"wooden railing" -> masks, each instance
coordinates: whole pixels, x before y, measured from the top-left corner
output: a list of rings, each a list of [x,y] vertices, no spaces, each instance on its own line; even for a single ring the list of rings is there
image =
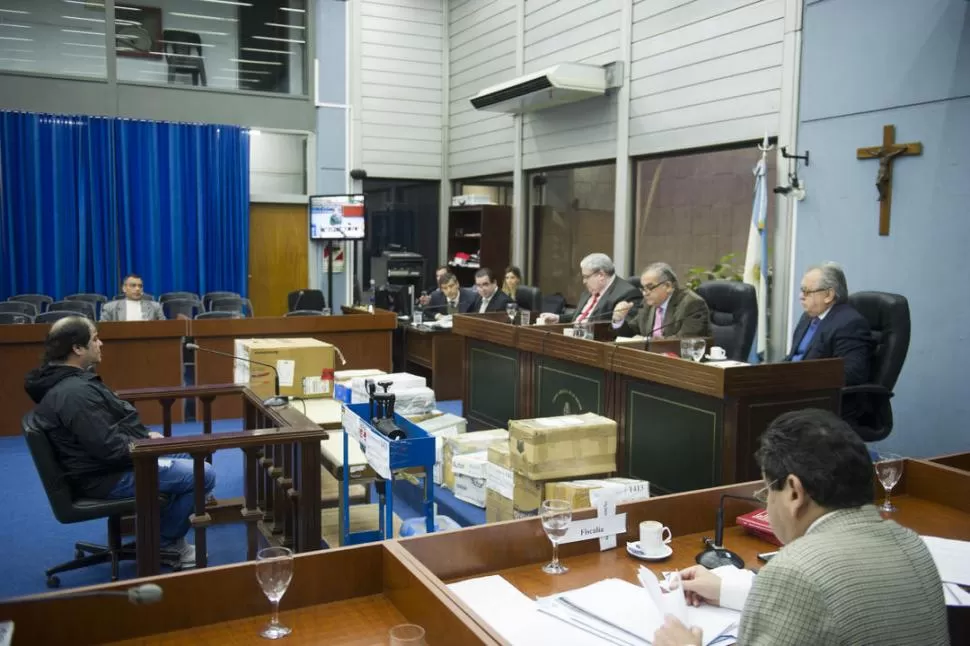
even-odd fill
[[[199,397],[203,402],[203,435],[171,437],[170,413],[166,415],[166,438],[135,441],[132,453],[136,486],[136,554],[138,577],[158,574],[160,563],[158,458],[174,454],[189,454],[194,461],[195,511],[191,519],[195,537],[197,567],[207,567],[206,529],[215,523],[244,522],[247,526],[247,559],[255,558],[260,532],[267,543],[287,546],[299,552],[319,549],[321,536],[320,471],[319,443],[328,437],[327,432],[292,409],[269,409],[248,387],[228,385],[120,391],[118,395],[129,401],[157,400],[169,412],[176,398]],[[204,488],[204,464],[216,450],[241,449],[245,455],[243,500],[228,504],[208,505]],[[244,404],[243,431],[212,434],[210,410],[211,401],[219,396],[242,396]],[[222,512],[215,516],[214,507]]]

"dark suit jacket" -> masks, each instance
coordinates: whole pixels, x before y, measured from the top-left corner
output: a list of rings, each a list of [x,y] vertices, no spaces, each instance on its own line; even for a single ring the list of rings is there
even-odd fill
[[[642,294],[628,282],[617,275],[613,282],[601,296],[587,318],[590,322],[603,321],[609,321],[612,315],[612,311],[619,302],[635,300]],[[591,296],[589,292],[585,290],[581,293],[578,304],[574,312],[568,316],[560,316],[560,322],[566,323],[571,322],[581,313],[586,306]]]
[[[844,360],[845,382],[847,386],[868,383],[870,376],[872,341],[870,328],[865,318],[849,304],[839,304],[834,306],[820,323],[802,360],[808,360],[840,357]],[[797,349],[810,324],[810,316],[803,314],[794,331],[792,342],[792,352],[784,359],[789,362]]]
[[[447,299],[442,291],[439,289],[431,293],[428,308],[431,314],[447,314]],[[477,291],[464,288],[460,288],[459,295],[458,309],[459,313],[466,313],[470,312],[477,298]]]
[[[499,287],[493,295],[486,308],[486,312],[505,312],[506,306],[511,300]],[[482,298],[478,294],[470,310],[471,313],[478,313],[480,309]]]
[[[662,323],[667,325],[660,334],[665,337],[705,337],[710,335],[710,315],[708,307],[704,299],[688,288],[678,288],[671,294]],[[649,338],[653,331],[657,308],[644,306],[632,317],[628,317],[617,331],[618,336],[638,334]]]

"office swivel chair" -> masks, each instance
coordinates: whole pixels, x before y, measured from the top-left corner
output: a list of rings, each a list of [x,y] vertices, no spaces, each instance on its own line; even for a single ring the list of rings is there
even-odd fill
[[[515,297],[515,301],[519,308],[538,314],[541,310],[542,304],[542,296],[538,287],[524,285],[520,285],[516,290]]]
[[[288,312],[292,312],[298,310],[315,310],[322,311],[326,306],[326,300],[321,290],[315,289],[302,289],[290,292],[287,297]]]
[[[53,298],[47,295],[41,294],[35,294],[21,294],[9,297],[7,301],[20,302],[27,302],[34,305],[38,314],[45,312],[47,310],[47,306],[53,302]]]
[[[76,300],[65,300],[53,302],[49,305],[46,313],[62,311],[70,312],[74,315],[79,315],[84,316],[92,320],[96,320],[96,312],[95,305],[86,301]]]
[[[167,79],[169,84],[174,84],[177,74],[190,74],[194,86],[207,86],[204,57],[201,36],[195,32],[168,29],[163,31],[163,49],[168,69]]]
[[[696,289],[697,294],[704,299],[709,309],[710,325],[715,346],[723,347],[729,360],[747,361],[755,338],[758,319],[757,295],[754,286],[742,282],[725,280],[715,280],[702,283]]]

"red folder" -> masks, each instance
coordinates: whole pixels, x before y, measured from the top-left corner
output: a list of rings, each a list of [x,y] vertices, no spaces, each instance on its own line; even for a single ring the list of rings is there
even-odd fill
[[[762,539],[780,546],[782,545],[781,541],[777,538],[771,528],[768,516],[767,510],[761,509],[737,517],[736,521],[738,525],[743,527],[748,532]]]

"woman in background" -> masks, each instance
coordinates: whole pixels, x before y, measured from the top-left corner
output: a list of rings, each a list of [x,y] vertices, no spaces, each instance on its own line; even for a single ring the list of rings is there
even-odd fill
[[[505,275],[502,290],[507,296],[514,301],[517,289],[520,285],[522,281],[522,277],[521,270],[515,266],[508,266],[505,270]]]

